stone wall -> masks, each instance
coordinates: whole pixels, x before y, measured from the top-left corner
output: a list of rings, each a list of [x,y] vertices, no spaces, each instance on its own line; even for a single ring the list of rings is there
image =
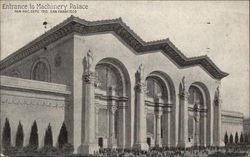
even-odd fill
[[[24,147],[28,144],[32,124],[36,120],[38,128],[39,143],[39,147],[42,147],[44,144],[44,139],[45,131],[50,123],[52,129],[54,145],[56,145],[59,132],[65,117],[65,109],[69,106],[68,97],[70,93],[66,85],[50,83],[38,81],[17,78],[5,76],[1,75],[0,78],[0,85],[1,105],[0,112],[1,118],[0,133],[2,137],[2,133],[6,117],[9,120],[11,129],[11,143],[14,147],[18,123],[20,122],[23,126],[24,134]]]

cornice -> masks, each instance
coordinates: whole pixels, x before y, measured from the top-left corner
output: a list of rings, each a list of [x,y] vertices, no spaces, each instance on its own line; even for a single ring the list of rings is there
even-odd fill
[[[208,56],[191,57],[189,58],[184,55],[181,51],[177,49],[173,43],[168,39],[146,42],[140,38],[137,34],[124,23],[121,18],[109,20],[95,21],[92,22],[72,16],[67,19],[50,30],[25,46],[4,59],[0,63],[0,69],[1,71],[15,63],[30,55],[38,50],[63,37],[73,32],[76,32],[84,35],[111,32],[115,33],[115,34],[135,51],[139,54],[149,53],[153,51],[161,51],[165,55],[173,60],[179,67],[183,68],[197,65],[202,67],[206,71],[214,78],[219,80],[227,76],[229,74],[222,71],[212,62]]]

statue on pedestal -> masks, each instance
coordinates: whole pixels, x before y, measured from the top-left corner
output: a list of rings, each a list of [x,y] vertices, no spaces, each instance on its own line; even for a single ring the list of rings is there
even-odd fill
[[[84,70],[85,72],[90,71],[92,70],[93,56],[92,52],[91,51],[90,49],[89,51],[88,51],[83,63],[84,67]]]
[[[220,90],[220,86],[219,86],[216,88],[214,101],[215,105],[219,105],[219,104],[221,101],[221,95]]]
[[[187,100],[188,98],[188,92],[186,80],[185,76],[184,75],[181,81],[181,87],[182,87],[180,92],[180,96]]]
[[[145,86],[144,73],[144,67],[141,63],[136,73],[136,90],[137,88],[140,92],[141,91],[145,90]]]
[[[84,70],[83,79],[86,82],[92,83],[90,82],[95,82],[95,76],[94,72],[92,68],[94,67],[92,67],[93,61],[93,55],[91,51],[89,50],[83,60],[83,70],[84,68],[83,72]]]

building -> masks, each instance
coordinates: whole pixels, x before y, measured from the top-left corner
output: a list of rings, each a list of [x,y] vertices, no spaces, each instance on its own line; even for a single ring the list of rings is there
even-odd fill
[[[222,118],[220,90],[221,79],[229,75],[217,67],[207,56],[189,58],[180,52],[169,39],[149,42],[145,42],[137,35],[120,19],[97,21],[92,22],[72,16],[4,59],[0,62],[1,78],[1,135],[6,118],[10,121],[13,145],[15,141],[15,135],[19,121],[24,127],[24,145],[27,145],[32,123],[35,119],[38,125],[39,141],[39,147],[43,146],[44,133],[49,123],[52,127],[54,142],[57,138],[61,126],[64,121],[67,128],[69,142],[73,144],[76,152],[81,153],[92,153],[100,147],[119,148],[137,148],[146,149],[150,146],[179,147],[204,146],[223,146],[224,131],[222,127],[223,118]]]

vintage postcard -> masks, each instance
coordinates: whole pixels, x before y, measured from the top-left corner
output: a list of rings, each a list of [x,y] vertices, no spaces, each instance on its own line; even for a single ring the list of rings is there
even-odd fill
[[[52,157],[63,156],[67,157],[76,156],[104,156],[185,157],[225,157],[232,156],[245,157],[250,156],[250,116],[249,93],[249,1],[66,1],[1,1],[1,36],[0,69],[0,146],[1,156],[25,157],[30,156],[41,156]]]

